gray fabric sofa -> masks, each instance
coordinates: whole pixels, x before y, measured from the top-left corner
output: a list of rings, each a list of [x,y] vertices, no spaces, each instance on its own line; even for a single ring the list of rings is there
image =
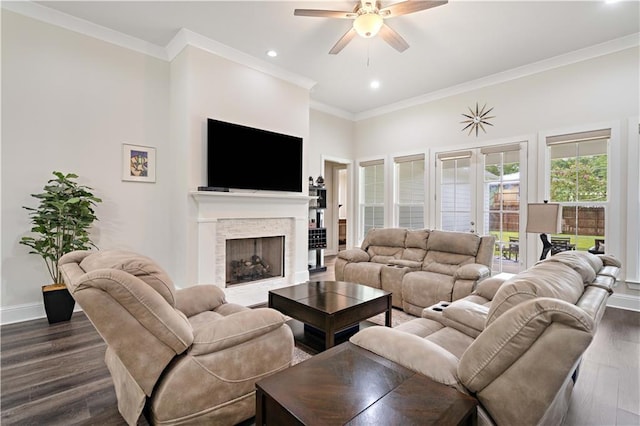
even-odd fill
[[[293,335],[282,314],[270,308],[253,309],[226,302],[223,290],[214,285],[200,285],[176,290],[167,273],[151,259],[132,252],[117,250],[103,250],[98,252],[77,251],[66,254],[60,259],[59,264],[66,286],[106,343],[105,361],[113,379],[120,413],[128,424],[135,425],[144,409],[151,424],[166,425],[191,424],[236,424],[255,416],[255,381],[289,367],[293,358]]]
[[[440,301],[451,301],[459,299],[470,294],[479,282],[490,276],[492,258],[495,240],[494,236],[480,236],[470,233],[466,233],[436,230],[409,230],[402,228],[374,228],[369,231],[360,247],[339,252],[335,264],[335,279],[339,281],[353,282],[383,289],[392,293],[392,305],[414,315],[419,316],[424,308]]]
[[[561,425],[566,414],[581,358],[594,336],[621,267],[621,263],[611,256],[572,251],[557,254],[506,280],[495,277],[482,281],[471,295],[453,302],[442,302],[424,309],[421,316],[394,329],[376,326],[362,330],[349,339],[353,343],[442,383],[474,396],[479,400],[478,425]]]

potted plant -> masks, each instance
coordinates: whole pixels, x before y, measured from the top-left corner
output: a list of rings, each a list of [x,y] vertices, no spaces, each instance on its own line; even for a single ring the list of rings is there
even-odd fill
[[[31,232],[37,236],[24,236],[19,243],[31,247],[30,253],[37,254],[43,258],[52,279],[52,284],[42,286],[45,309],[49,323],[69,320],[73,312],[75,301],[66,288],[62,280],[58,267],[58,261],[64,254],[76,250],[87,250],[95,246],[89,237],[88,230],[92,224],[97,219],[93,207],[102,200],[91,194],[92,188],[79,184],[73,180],[79,177],[72,173],[66,174],[54,171],[55,178],[48,181],[43,193],[30,195],[40,201],[37,208],[23,206],[29,213],[32,225]]]

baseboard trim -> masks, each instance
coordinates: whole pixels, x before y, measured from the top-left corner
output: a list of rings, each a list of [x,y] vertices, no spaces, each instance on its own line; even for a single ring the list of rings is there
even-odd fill
[[[46,318],[46,314],[43,303],[34,303],[32,304],[24,304],[0,308],[0,325],[10,324],[43,318]],[[83,310],[76,304],[74,308],[74,312],[78,312]]]
[[[628,310],[636,311],[640,312],[640,298],[636,296],[623,294],[617,294],[613,293],[609,298],[607,302],[607,306],[610,307]]]

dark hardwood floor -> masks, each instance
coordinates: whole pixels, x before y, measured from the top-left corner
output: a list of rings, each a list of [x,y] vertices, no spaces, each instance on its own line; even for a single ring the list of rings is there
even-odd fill
[[[49,325],[45,318],[0,327],[0,343],[1,425],[13,425],[126,425],[118,412],[115,393],[109,373],[103,361],[106,346],[84,314],[80,312],[73,314],[72,321]],[[640,312],[608,308],[605,313],[593,342],[585,354],[565,425],[577,426],[588,425],[610,426],[617,425],[631,426],[640,424]],[[333,279],[330,264],[329,270],[311,279]],[[141,419],[138,425],[147,425],[146,421]]]

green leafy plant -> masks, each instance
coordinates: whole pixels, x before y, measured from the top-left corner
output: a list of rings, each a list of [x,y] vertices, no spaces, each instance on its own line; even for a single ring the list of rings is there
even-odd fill
[[[88,229],[97,218],[93,209],[96,204],[102,201],[91,193],[92,188],[79,184],[73,180],[79,177],[72,173],[66,174],[54,171],[56,178],[49,180],[42,193],[30,195],[40,201],[37,208],[23,206],[29,213],[32,225],[31,232],[39,234],[35,237],[29,236],[22,237],[19,243],[28,246],[32,249],[29,253],[40,255],[44,260],[50,275],[54,283],[62,283],[57,261],[65,254],[75,250],[87,250],[96,245],[89,239]]]

